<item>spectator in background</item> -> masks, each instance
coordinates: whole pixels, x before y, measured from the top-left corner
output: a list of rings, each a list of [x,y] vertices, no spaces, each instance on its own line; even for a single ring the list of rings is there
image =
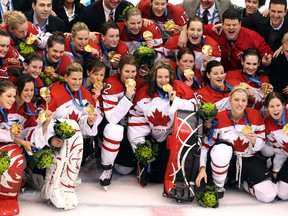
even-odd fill
[[[273,51],[270,49],[269,45],[265,42],[264,38],[260,36],[257,32],[241,27],[241,20],[240,15],[238,11],[233,9],[229,9],[223,13],[223,22],[222,27],[223,31],[219,34],[219,33],[213,31],[213,25],[209,24],[204,27],[204,34],[205,34],[211,37],[219,43],[221,50],[221,61],[225,69],[224,71],[242,69],[241,58],[245,50],[249,48],[254,48],[259,52],[262,59],[262,63],[264,66],[268,66],[271,64]]]
[[[125,0],[97,0],[97,1],[86,7],[81,13],[80,17],[80,21],[84,22],[92,32],[100,32],[100,29],[103,23],[109,21],[116,21],[114,22],[122,21],[121,18],[123,11],[127,6],[133,6],[133,4]]]
[[[264,5],[265,5],[266,0],[245,0],[245,9],[244,7],[241,11],[241,18],[244,18],[248,16],[259,12],[258,9]]]
[[[271,83],[274,87],[274,90],[282,94],[282,96],[285,100],[287,104],[288,100],[288,52],[288,33],[286,33],[283,38],[282,40],[282,44],[283,54],[281,54],[277,57],[273,59],[270,68],[269,78]]]
[[[65,32],[71,32],[71,31],[73,24],[79,21],[79,17],[85,7],[84,5],[80,3],[80,0],[57,0],[59,1],[54,1],[53,6],[53,10],[59,18],[63,20],[65,24]]]
[[[242,26],[248,28],[257,32],[262,36],[269,45],[274,52],[282,46],[281,41],[284,35],[284,34],[288,32],[288,17],[286,16],[287,2],[286,0],[271,0],[269,4],[269,16],[265,17],[258,13],[255,14],[247,17],[242,20]]]
[[[65,27],[64,21],[57,17],[58,16],[53,16],[51,15],[52,7],[52,0],[32,0],[32,7],[33,9],[24,14],[26,15],[28,21],[32,22],[32,23],[40,28],[42,32],[46,33],[47,32],[53,33],[55,31],[64,31]]]

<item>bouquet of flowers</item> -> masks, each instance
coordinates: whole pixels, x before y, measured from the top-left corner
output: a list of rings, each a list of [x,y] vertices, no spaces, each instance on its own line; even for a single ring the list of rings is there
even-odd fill
[[[157,157],[159,149],[158,145],[154,144],[152,144],[150,140],[147,140],[143,143],[141,143],[137,144],[137,147],[135,151],[135,156],[142,164],[146,166],[156,160],[156,155]]]
[[[68,139],[72,137],[75,133],[74,129],[65,121],[64,122],[60,122],[60,121],[56,119],[56,123],[53,128],[54,128],[55,135],[59,138],[62,139]]]
[[[35,51],[36,49],[34,44],[30,44],[32,45],[25,43],[27,42],[23,41],[17,46],[17,49],[22,56],[24,57],[31,53]]]
[[[198,105],[198,111],[197,111],[202,118],[211,122],[215,119],[218,112],[218,110],[215,104],[214,104],[210,102],[202,102],[202,103]]]
[[[133,55],[135,59],[139,65],[144,64],[148,64],[148,67],[151,68],[153,66],[154,62],[154,58],[156,57],[157,53],[155,50],[150,48],[146,46],[141,46],[135,50],[133,54]]]
[[[0,176],[3,175],[4,172],[9,168],[10,164],[10,160],[9,156],[7,152],[0,152]]]
[[[33,157],[36,163],[37,168],[40,169],[45,169],[49,167],[53,161],[54,157],[52,153],[52,148],[44,148],[42,149],[41,149],[34,154]]]
[[[43,72],[40,72],[40,75],[39,75],[45,86],[48,87],[53,84],[53,83],[52,79]],[[58,78],[57,82],[58,81],[63,82],[64,80],[64,76],[59,75]]]
[[[215,185],[213,186],[211,186],[207,185],[204,190],[205,191],[200,192],[196,195],[197,201],[200,205],[206,208],[208,207],[215,208],[219,207],[219,205],[217,193],[217,189]]]

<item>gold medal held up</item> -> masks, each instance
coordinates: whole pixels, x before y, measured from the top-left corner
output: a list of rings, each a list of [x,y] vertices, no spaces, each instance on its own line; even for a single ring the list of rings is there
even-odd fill
[[[131,87],[136,88],[136,81],[133,79],[127,79],[125,82],[125,84],[126,88]]]
[[[17,123],[13,123],[10,130],[13,135],[18,135],[19,133],[19,125],[21,124]]]
[[[101,90],[103,89],[103,82],[101,81],[97,81],[94,83],[94,87],[95,86]]]
[[[38,114],[38,118],[41,122],[45,122],[46,121],[46,117],[45,110],[42,109]]]
[[[40,96],[43,98],[45,98],[50,95],[50,89],[49,91],[48,87],[42,87],[39,92]]]
[[[52,66],[48,66],[44,69],[44,73],[47,77],[51,77],[52,73],[54,73],[54,68]]]
[[[205,55],[212,55],[213,48],[211,47],[213,46],[208,45],[204,45],[202,48],[202,53]]]
[[[269,85],[270,84],[265,82],[261,84],[261,90],[264,94],[266,97],[267,93],[267,92]]]
[[[185,69],[184,72],[184,76],[188,78],[189,77],[193,78],[194,76],[194,71],[191,69]]]
[[[244,136],[245,134],[245,136],[252,132],[252,127],[251,126],[247,126],[247,125],[243,127],[242,132]]]
[[[164,27],[167,31],[172,32],[170,31],[174,31],[174,28],[175,24],[173,20],[168,20],[167,22],[166,20]]]
[[[36,40],[35,36],[30,36],[25,39],[25,43],[28,45],[32,45],[35,41]]]
[[[95,112],[94,107],[92,104],[88,104],[86,107],[86,110],[88,114],[89,115],[93,114]]]
[[[108,53],[108,57],[110,61],[111,62],[115,62],[114,57],[116,54],[116,52],[115,51],[111,51]]]
[[[286,124],[282,127],[284,128],[282,129],[284,133],[288,135],[288,124]]]
[[[153,39],[153,34],[149,31],[147,30],[143,32],[143,37],[145,41],[146,39],[146,41],[150,39]]]
[[[242,81],[239,85],[239,87],[246,89],[247,89],[249,85],[247,83],[243,82]]]
[[[166,84],[164,84],[162,88],[163,88],[163,91],[168,92],[172,91],[173,89],[173,87],[168,83]]]
[[[92,47],[88,44],[84,46],[84,50],[88,53],[91,53],[92,51]]]

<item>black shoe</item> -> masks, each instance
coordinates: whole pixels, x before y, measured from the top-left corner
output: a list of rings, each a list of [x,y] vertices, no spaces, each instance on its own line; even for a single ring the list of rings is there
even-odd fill
[[[224,197],[224,193],[225,191],[224,187],[218,187],[217,190],[218,199],[222,199]]]

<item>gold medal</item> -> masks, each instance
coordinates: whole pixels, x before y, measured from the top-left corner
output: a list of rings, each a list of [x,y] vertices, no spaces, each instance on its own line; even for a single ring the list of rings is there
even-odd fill
[[[261,88],[262,93],[263,92],[265,96],[267,95],[267,91],[269,86],[269,83],[264,83],[266,82],[262,83]]]
[[[84,50],[88,53],[91,53],[92,51],[92,47],[88,44],[84,46]]]
[[[39,93],[42,98],[45,98],[50,95],[50,89],[49,91],[48,87],[44,87],[40,88],[40,89]]]
[[[37,39],[33,36],[30,36],[25,39],[25,43],[28,45],[32,45],[35,41]]]
[[[184,76],[188,78],[189,77],[193,78],[194,76],[194,71],[191,69],[185,69],[184,72]]]
[[[252,127],[251,126],[247,126],[247,125],[243,127],[242,132],[244,136],[245,134],[245,136],[250,133],[252,132]]]
[[[247,89],[249,85],[247,83],[243,82],[242,81],[239,85],[239,87],[246,89]]]
[[[47,66],[44,70],[44,74],[48,77],[50,77],[53,72],[54,74],[54,68],[51,66]]]
[[[101,81],[96,81],[94,84],[95,86],[101,90],[103,89],[103,82]]]
[[[86,110],[88,114],[89,115],[93,114],[95,112],[94,107],[92,104],[88,104],[86,107]]]
[[[284,128],[282,129],[284,133],[288,135],[288,124],[286,124],[282,127]]]
[[[170,32],[175,30],[174,29],[175,24],[173,20],[169,20],[167,21],[166,22],[164,26],[165,29]]]
[[[116,52],[115,51],[111,51],[108,53],[108,57],[110,61],[111,62],[115,62],[114,57],[116,54]]]
[[[146,39],[146,41],[150,39],[153,39],[153,34],[149,31],[147,30],[143,32],[143,37],[145,41]]]
[[[173,89],[173,87],[168,83],[166,84],[164,84],[162,88],[163,88],[163,91],[168,92],[172,91]]]
[[[212,55],[212,50],[213,52],[212,46],[208,45],[204,45],[202,48],[202,53],[205,55]]]
[[[125,82],[125,84],[126,88],[131,87],[135,88],[136,86],[136,81],[133,79],[127,79]]]
[[[46,117],[45,110],[42,109],[38,114],[38,118],[41,122],[45,122],[46,121]]]
[[[19,131],[19,125],[21,124],[17,123],[13,123],[10,130],[13,135],[18,135]]]

